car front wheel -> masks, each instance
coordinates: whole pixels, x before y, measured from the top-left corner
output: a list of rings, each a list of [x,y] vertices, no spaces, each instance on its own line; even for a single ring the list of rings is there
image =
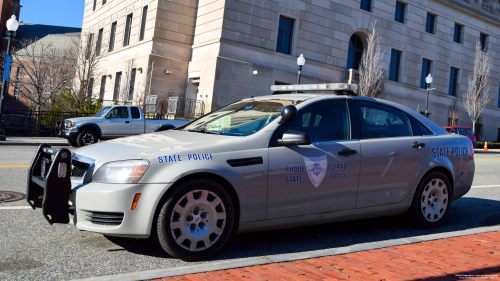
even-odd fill
[[[218,252],[224,245],[232,232],[235,218],[234,205],[228,192],[218,183],[210,180],[200,179],[196,179],[184,183],[177,187],[163,204],[157,218],[156,233],[153,233],[162,249],[172,256],[187,261],[193,261],[207,258]]]
[[[93,144],[98,142],[98,137],[95,131],[93,131],[95,130],[85,129],[78,134],[77,139],[77,145],[81,147]]]
[[[419,226],[425,228],[436,228],[443,224],[444,221],[448,214],[451,204],[451,186],[446,176],[442,172],[432,172],[425,176],[420,183],[416,191],[412,205],[409,211],[415,222]]]

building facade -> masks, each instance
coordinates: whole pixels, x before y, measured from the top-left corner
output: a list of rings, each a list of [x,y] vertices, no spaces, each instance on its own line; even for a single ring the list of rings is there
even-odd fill
[[[481,122],[483,140],[497,140],[500,136],[500,52],[500,4],[496,1],[468,0],[352,0],[86,0],[82,31],[95,34],[96,42],[102,42],[107,54],[100,65],[101,75],[92,92],[108,100],[119,100],[122,96],[134,103],[148,94],[157,96],[160,102],[167,103],[168,98],[179,97],[203,102],[206,112],[242,98],[271,94],[271,84],[295,84],[297,69],[296,59],[302,53],[307,60],[302,72],[301,83],[340,82],[353,79],[369,35],[375,22],[383,53],[384,87],[381,97],[407,106],[419,112],[425,111],[427,92],[424,78],[430,73],[434,78],[429,98],[429,118],[445,127],[450,121],[449,108],[456,100],[460,111],[457,125],[472,126],[461,100],[471,74],[476,41],[480,41],[495,58],[492,73],[491,102],[484,112]],[[147,76],[153,68],[151,79]]]

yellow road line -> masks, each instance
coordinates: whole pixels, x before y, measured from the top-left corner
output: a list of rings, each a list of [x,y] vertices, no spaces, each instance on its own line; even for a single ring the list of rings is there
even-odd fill
[[[28,165],[0,165],[0,168],[27,168],[30,166]]]

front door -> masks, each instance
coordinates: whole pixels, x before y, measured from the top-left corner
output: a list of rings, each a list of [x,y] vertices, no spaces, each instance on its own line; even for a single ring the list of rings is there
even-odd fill
[[[361,121],[363,138],[360,142],[362,154],[361,167],[356,208],[360,208],[390,204],[401,202],[405,199],[418,179],[428,150],[427,138],[413,132],[406,114],[394,108],[374,102],[366,102],[356,101],[356,107]]]
[[[356,193],[361,157],[359,140],[351,140],[351,128],[348,108],[346,100],[317,103],[300,110],[292,122],[282,124],[273,137],[269,150],[268,203],[268,219],[289,217],[330,212],[341,210],[354,209],[356,202]],[[286,147],[277,145],[276,139],[280,138],[286,130],[302,131],[308,133],[312,141],[311,145],[290,146]]]
[[[105,118],[102,123],[102,129],[103,137],[110,137],[127,136],[131,134],[131,123],[129,111],[128,107],[116,107],[111,110],[108,113],[109,118]]]

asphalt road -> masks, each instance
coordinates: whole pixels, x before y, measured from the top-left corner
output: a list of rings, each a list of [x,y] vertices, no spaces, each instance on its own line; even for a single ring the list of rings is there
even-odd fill
[[[142,240],[108,237],[94,233],[79,231],[72,225],[49,225],[42,216],[40,209],[7,209],[6,207],[28,206],[25,200],[7,203],[0,203],[0,280],[66,280],[198,264],[184,262],[170,257],[149,240]],[[500,224],[500,154],[476,154],[476,173],[472,189],[466,196],[452,203],[450,216],[443,227],[433,230],[415,229],[404,215],[338,223],[276,231],[242,234],[233,236],[219,254],[204,263],[265,255],[297,252],[344,246],[355,244],[474,228]],[[0,189],[4,191],[25,192],[27,168],[6,168],[1,165],[29,165],[36,147],[0,146]]]

